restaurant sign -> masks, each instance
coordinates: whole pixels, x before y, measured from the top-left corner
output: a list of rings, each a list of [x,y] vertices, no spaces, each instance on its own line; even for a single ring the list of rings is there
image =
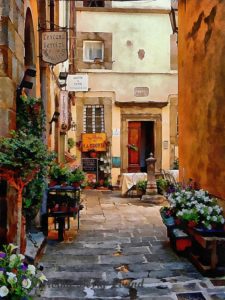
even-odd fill
[[[80,92],[81,91],[88,91],[88,75],[84,74],[85,75],[81,74],[77,75],[78,74],[69,74],[67,77],[67,90],[70,91]]]
[[[106,133],[83,133],[82,136],[82,150],[83,152],[87,152],[94,149],[94,150],[99,151],[106,151]]]
[[[42,32],[42,60],[45,62],[55,65],[68,59],[68,52],[67,45],[68,41],[67,36],[67,32],[65,31],[46,31]]]

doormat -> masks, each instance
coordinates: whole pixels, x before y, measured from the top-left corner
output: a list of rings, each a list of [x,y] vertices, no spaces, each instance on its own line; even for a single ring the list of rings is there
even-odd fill
[[[203,293],[198,292],[200,293],[187,293],[177,294],[177,296],[178,300],[206,300],[206,298],[201,294]]]

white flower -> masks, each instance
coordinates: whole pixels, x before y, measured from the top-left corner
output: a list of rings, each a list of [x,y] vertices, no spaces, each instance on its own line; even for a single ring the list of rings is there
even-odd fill
[[[217,217],[215,216],[213,216],[212,219],[215,223],[217,221]]]
[[[18,254],[18,255],[20,259],[20,260],[24,260],[25,258],[26,257],[22,254]]]
[[[11,272],[6,272],[7,276],[8,274],[8,279],[7,280],[11,285],[17,282],[17,279],[16,274],[15,274]]]
[[[43,284],[44,281],[48,281],[45,275],[42,273],[42,274],[39,278],[39,279]]]
[[[23,279],[22,282],[22,284],[23,288],[28,289],[29,289],[31,285],[31,281],[28,277],[27,279]]]
[[[35,275],[36,269],[34,265],[28,265],[28,271],[33,275]]]
[[[11,252],[19,247],[17,247],[17,246],[11,243],[9,245]]]
[[[17,258],[17,255],[15,254],[10,255],[10,259],[9,257],[11,263],[12,262]]]
[[[6,286],[2,286],[1,288],[0,286],[0,297],[4,297],[8,295],[9,291],[7,287]]]

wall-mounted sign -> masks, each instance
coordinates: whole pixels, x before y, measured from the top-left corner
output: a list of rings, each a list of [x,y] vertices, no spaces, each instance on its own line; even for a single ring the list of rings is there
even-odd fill
[[[68,112],[68,91],[60,91],[59,100],[60,113],[59,120],[60,131],[63,132],[67,131],[68,129],[68,119],[69,121]]]
[[[82,151],[84,152],[88,152],[88,151],[93,149],[97,151],[106,151],[106,133],[83,133],[82,136]]]
[[[120,128],[114,128],[112,131],[112,136],[120,136]]]
[[[67,77],[67,90],[69,91],[73,91],[77,92],[82,91],[88,91],[88,75],[83,75],[81,74],[77,75],[69,74]]]
[[[149,94],[149,88],[147,87],[135,87],[134,90],[134,96],[137,97],[147,97]]]
[[[68,54],[67,45],[68,41],[67,36],[67,32],[65,31],[46,31],[42,32],[42,60],[45,62],[55,65],[68,59]]]

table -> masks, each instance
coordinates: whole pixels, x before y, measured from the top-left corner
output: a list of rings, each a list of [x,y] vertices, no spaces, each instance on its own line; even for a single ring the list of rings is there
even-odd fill
[[[121,190],[121,194],[124,195],[125,195],[130,188],[132,188],[133,185],[136,185],[137,182],[141,180],[147,180],[147,173],[122,173],[121,178],[120,184]]]
[[[65,228],[65,220],[67,217],[68,228],[69,230],[70,222],[69,218],[77,215],[78,227],[79,230],[79,221],[80,199],[80,188],[75,188],[70,186],[64,187],[58,186],[48,188],[47,197],[47,217],[53,217],[55,226],[56,228],[56,223],[58,223],[58,240],[62,242]]]

